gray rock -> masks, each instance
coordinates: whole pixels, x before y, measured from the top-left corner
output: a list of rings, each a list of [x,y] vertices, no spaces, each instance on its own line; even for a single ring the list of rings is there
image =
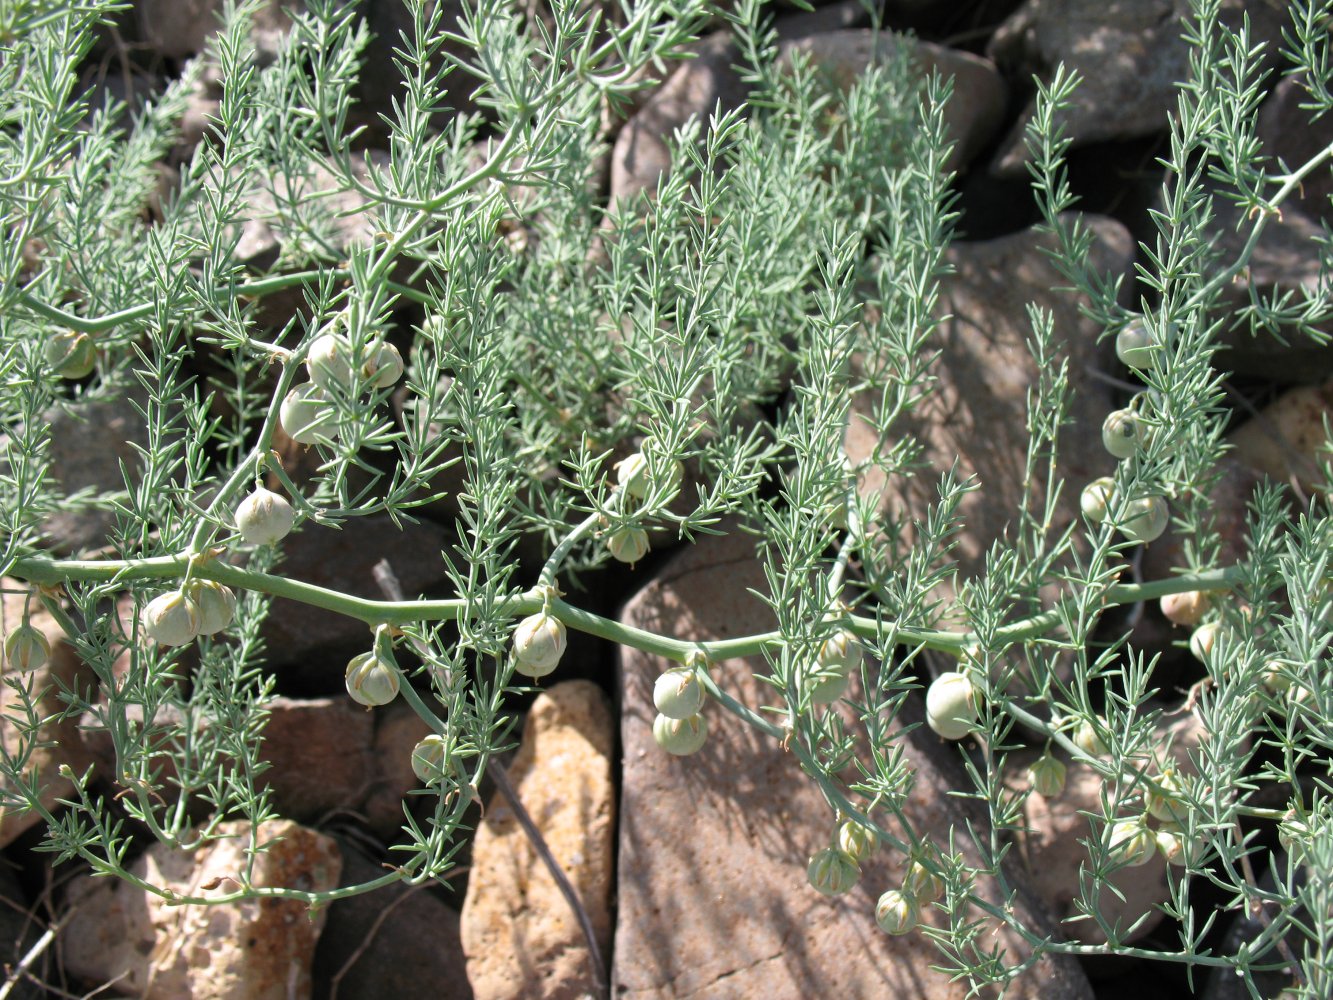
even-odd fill
[[[458,913],[443,902],[429,884],[410,888],[400,884],[336,901],[328,908],[326,922],[314,955],[314,996],[354,1000],[381,997],[396,1000],[471,1000],[473,995],[465,974]],[[385,874],[379,860],[372,860],[351,844],[341,840],[343,865],[341,885],[364,884]]]
[[[1191,16],[1190,0],[1027,0],[995,33],[986,52],[1012,79],[1027,82],[1034,74],[1046,82],[1060,62],[1083,78],[1069,107],[1056,120],[1076,147],[1100,141],[1130,138],[1167,130],[1169,114],[1176,108],[1177,83],[1189,77],[1189,49],[1182,36],[1181,18]],[[1251,42],[1266,41],[1271,55],[1281,40],[1280,27],[1285,23],[1284,6],[1265,0],[1223,0],[1222,15],[1224,22],[1237,27],[1243,13],[1250,17]],[[993,168],[1005,175],[1026,177],[1027,152],[1022,136],[1035,108],[1035,99],[1022,113],[998,152]]]
[[[588,950],[577,919],[505,801],[497,795],[488,806],[473,843],[472,864],[462,916],[462,939],[468,962],[468,978],[478,1000],[576,1000],[595,992]],[[616,804],[611,769],[614,734],[613,718],[604,693],[590,681],[569,681],[555,685],[537,697],[527,717],[520,749],[509,768],[510,781],[583,904],[605,958],[611,943]]]
[[[714,704],[706,707],[710,737],[701,751],[690,757],[671,757],[657,747],[651,735],[653,682],[665,661],[629,648],[622,653],[624,760],[613,995],[624,998],[711,997],[863,997],[962,998],[967,988],[928,968],[940,958],[919,932],[892,938],[875,927],[874,910],[878,894],[901,884],[906,860],[883,850],[865,864],[859,884],[846,895],[826,899],[805,881],[808,856],[827,845],[835,822],[821,793],[779,741],[757,732]],[[624,623],[682,638],[715,639],[770,630],[773,614],[746,588],[767,589],[751,536],[735,532],[722,538],[709,537],[678,555],[625,608]],[[922,727],[895,739],[915,771],[915,784],[903,810],[919,831],[939,839],[966,818],[984,824],[945,791],[963,785],[955,751]],[[1009,996],[1060,998],[1091,996],[1088,985],[1074,960],[1047,957],[1011,985]],[[773,700],[772,691],[751,675],[768,667],[759,659],[718,663],[712,673],[722,688],[752,709]],[[1014,904],[1025,923],[1043,933],[1054,931],[1045,913],[1020,895]],[[1008,949],[1011,963],[1025,952],[1016,937],[986,928],[989,945]],[[941,912],[934,910],[923,919],[940,927]],[[920,720],[914,702],[903,721]]]

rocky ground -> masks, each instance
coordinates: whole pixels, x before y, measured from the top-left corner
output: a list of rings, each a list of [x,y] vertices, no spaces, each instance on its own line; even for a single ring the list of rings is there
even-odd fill
[[[503,767],[580,897],[618,998],[963,997],[965,990],[929,968],[935,953],[919,934],[892,939],[874,928],[875,888],[902,878],[898,860],[881,859],[852,894],[828,900],[805,886],[805,858],[827,835],[827,811],[783,750],[719,712],[706,749],[690,759],[661,755],[651,741],[652,658],[576,637],[555,682],[522,709],[521,744]],[[1177,22],[1186,0],[979,0],[890,0],[888,23],[920,34],[920,60],[956,77],[952,122],[962,218],[943,297],[941,391],[912,427],[934,458],[982,477],[989,501],[1019,491],[1021,441],[996,440],[997,428],[1022,428],[1026,390],[1036,374],[1023,346],[1029,301],[1053,310],[1074,365],[1075,417],[1092,439],[1117,398],[1116,363],[1040,252],[1021,138],[1037,75],[1064,59],[1086,79],[1065,125],[1074,142],[1070,173],[1092,227],[1099,267],[1132,275],[1138,239],[1148,238],[1174,84],[1188,71]],[[27,816],[1,815],[0,949],[8,966],[33,949],[36,959],[12,996],[112,996],[156,998],[578,998],[598,992],[583,932],[503,797],[485,788],[474,841],[451,885],[391,890],[338,902],[310,920],[303,911],[254,903],[204,912],[167,907],[129,886],[49,864]],[[363,644],[361,625],[280,602],[265,635],[279,686],[266,741],[271,786],[289,838],[265,863],[273,881],[322,889],[373,877],[402,821],[400,799],[417,784],[407,761],[425,727],[402,702],[369,714],[342,696],[342,663]],[[1332,398],[1333,350],[1246,340],[1223,355],[1237,407],[1232,464],[1215,500],[1236,525],[1253,480],[1263,473],[1308,487]],[[633,572],[612,570],[590,588],[592,610],[689,638],[765,628],[761,605],[743,590],[763,584],[750,542],[730,535],[650,557]],[[607,197],[615,200],[654,184],[667,159],[663,138],[689,117],[744,98],[725,36],[705,38],[695,60],[673,67],[620,130],[606,168]],[[430,593],[444,583],[442,566],[419,557],[446,545],[447,520],[408,525],[370,517],[344,533],[310,528],[289,539],[285,573],[329,587],[375,597],[372,564],[387,557],[407,593]],[[152,92],[200,48],[220,1],[139,0],[89,64],[88,83],[132,100]],[[1074,767],[1061,797],[1028,799],[1031,831],[1011,857],[1028,925],[1054,927],[1068,914],[1097,782]],[[1016,986],[1013,996],[1153,999],[1189,995],[1184,972],[1128,959],[1041,962]],[[57,416],[53,469],[68,489],[114,483],[136,437],[129,399]],[[1292,288],[1319,278],[1308,236],[1323,225],[1329,184],[1312,181],[1261,243],[1251,270],[1268,287]],[[863,8],[855,0],[782,16],[782,36],[835,74],[854,75],[873,57]],[[957,752],[922,727],[906,741],[919,779],[908,810],[928,829],[962,819],[962,806],[943,792],[957,785]],[[1270,153],[1292,161],[1333,139],[1333,125],[1292,128],[1298,96],[1288,81],[1275,85],[1262,108],[1261,135]],[[93,726],[69,720],[50,726],[51,743],[35,763],[45,774],[106,759],[110,740]],[[155,847],[136,860],[137,869],[183,889],[206,884],[231,865],[224,847],[185,858]],[[1133,919],[1166,898],[1165,863],[1124,871],[1107,911]],[[1129,623],[1141,648],[1164,655],[1162,676],[1186,687],[1193,666],[1154,607]],[[96,515],[56,519],[50,529],[59,547],[73,551],[103,536]],[[983,555],[1001,529],[977,506],[958,552],[965,565]],[[186,119],[177,161],[198,141],[217,90],[206,74]],[[397,26],[394,0],[365,0],[380,60]],[[1248,11],[1256,39],[1277,38],[1275,6],[1227,0],[1229,12]],[[1094,446],[1065,468],[1075,483],[1109,473],[1114,460]],[[272,258],[275,236],[259,220],[246,228],[241,251],[256,262]],[[1175,928],[1158,913],[1141,923],[1134,939],[1145,948],[1174,941]],[[81,667],[47,619],[56,654],[44,672],[70,679]],[[1198,976],[1192,988],[1211,1000],[1239,997],[1235,981]],[[283,29],[283,18],[263,7],[254,39],[262,51]],[[1248,932],[1242,919],[1223,915],[1215,946]],[[382,73],[363,89],[363,107],[385,107]],[[734,693],[755,701],[757,684],[736,664]],[[1178,750],[1199,738],[1185,715],[1175,733]],[[1151,549],[1148,561],[1170,566],[1169,538]],[[1088,923],[1063,928],[1097,941]],[[35,948],[47,927],[57,930],[49,946]],[[344,237],[364,236],[351,216]],[[5,604],[6,631],[20,609]],[[869,444],[849,436],[853,456]]]

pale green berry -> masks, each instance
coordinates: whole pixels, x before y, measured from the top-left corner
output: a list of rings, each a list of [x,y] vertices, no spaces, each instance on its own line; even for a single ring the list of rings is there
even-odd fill
[[[311,383],[325,390],[332,390],[336,387],[346,390],[352,389],[351,345],[345,337],[335,334],[326,334],[315,338],[306,356],[306,365]]]
[[[1118,821],[1111,826],[1108,844],[1113,854],[1128,867],[1137,867],[1148,863],[1153,858],[1156,848],[1155,838],[1142,819],[1142,818]]]
[[[648,552],[650,548],[647,531],[641,528],[626,525],[609,532],[606,538],[607,549],[613,557],[619,561],[633,565],[643,558]]]
[[[234,592],[228,587],[214,581],[198,581],[191,590],[191,595],[200,608],[201,618],[198,633],[202,635],[211,635],[223,630],[229,626],[234,616],[237,601]]]
[[[1114,488],[1114,480],[1109,477],[1101,477],[1088,484],[1083,490],[1080,497],[1080,508],[1089,521],[1098,524],[1102,523],[1105,519]]]
[[[400,680],[397,666],[381,658],[374,650],[357,656],[349,661],[345,675],[346,690],[351,698],[359,704],[369,707],[385,706],[396,698],[400,689]]]
[[[911,894],[902,890],[888,890],[880,896],[876,904],[875,917],[878,927],[886,933],[895,936],[907,934],[915,928],[919,920],[919,904]]]
[[[806,689],[812,703],[829,703],[835,701],[843,695],[849,686],[851,669],[844,633],[840,632],[824,642],[819,653],[806,678]],[[856,646],[859,655],[859,641]]]
[[[1108,753],[1108,748],[1100,734],[1104,730],[1106,725],[1105,720],[1098,717],[1095,725],[1093,721],[1085,720],[1078,725],[1071,738],[1073,743],[1090,756],[1099,757]]]
[[[1145,442],[1147,435],[1145,426],[1133,409],[1122,409],[1111,412],[1104,421],[1102,432],[1103,443],[1107,451],[1116,458],[1125,459],[1135,454]]]
[[[85,333],[65,329],[53,335],[47,342],[45,348],[45,358],[54,373],[63,379],[74,380],[82,379],[91,373],[96,364],[96,347],[91,337]]]
[[[688,667],[677,667],[662,673],[654,684],[653,699],[655,706],[660,713],[671,719],[684,719],[699,713],[704,701],[704,691],[695,669]]]
[[[1194,590],[1176,594],[1165,595],[1160,599],[1159,606],[1164,616],[1174,624],[1181,626],[1196,626],[1211,607],[1211,599],[1206,592]]]
[[[513,637],[513,649],[516,672],[534,679],[546,676],[556,668],[567,646],[567,631],[565,625],[557,618],[543,611],[525,618],[516,627]]]
[[[926,702],[928,726],[943,738],[951,740],[960,740],[973,731],[978,718],[977,693],[974,685],[965,674],[949,671],[939,675],[928,688]]]
[[[1169,522],[1169,512],[1165,499],[1159,496],[1137,498],[1126,505],[1123,519],[1118,526],[1121,533],[1135,542],[1152,542],[1164,533]]]
[[[1185,866],[1188,862],[1185,851],[1186,838],[1183,829],[1179,824],[1172,822],[1163,822],[1154,835],[1156,849],[1170,865]]]
[[[822,643],[818,656],[818,661],[822,665],[839,667],[849,672],[859,669],[863,659],[863,646],[858,637],[849,629],[839,629]]]
[[[199,634],[202,617],[200,606],[188,595],[180,589],[161,594],[145,606],[142,616],[142,624],[151,638],[162,645],[179,646],[188,643]]]
[[[844,851],[836,848],[829,848],[818,852],[811,857],[808,864],[807,875],[810,885],[824,895],[837,895],[845,893],[855,886],[860,876],[860,869],[856,861]]]
[[[6,661],[11,669],[22,672],[36,670],[46,663],[50,655],[50,645],[45,635],[25,620],[7,635],[4,644],[4,652]]]
[[[918,860],[913,860],[906,873],[903,888],[918,903],[931,902],[940,898],[944,892],[944,885],[942,879],[931,871]]]
[[[1151,368],[1154,357],[1158,350],[1156,338],[1144,325],[1141,321],[1136,319],[1120,330],[1116,339],[1116,354],[1123,363],[1129,367],[1141,371]]]
[[[1289,690],[1294,683],[1293,678],[1286,664],[1279,660],[1274,659],[1265,662],[1260,675],[1262,685],[1270,692],[1274,694],[1280,694]]]
[[[683,481],[683,465],[675,459],[659,458],[656,461],[659,479],[655,484],[652,479],[652,469],[649,459],[643,451],[637,451],[616,465],[617,480],[624,492],[637,499],[644,499],[654,486],[667,491],[674,489]]]
[[[847,820],[840,825],[837,838],[839,849],[859,864],[871,857],[877,852],[879,845],[878,839],[870,828],[855,820]]]
[[[239,504],[235,512],[236,525],[242,537],[251,544],[268,544],[279,541],[291,531],[295,517],[292,507],[283,497],[262,487],[257,488]]]
[[[707,740],[707,721],[700,713],[683,719],[673,719],[659,713],[654,719],[652,730],[654,739],[660,748],[676,756],[687,756],[699,751]]]
[[[1185,784],[1174,767],[1167,767],[1157,779],[1157,789],[1148,788],[1145,793],[1145,806],[1149,814],[1161,821],[1177,821],[1185,812]]]
[[[279,411],[280,423],[285,433],[294,441],[303,444],[329,443],[337,437],[338,417],[336,407],[327,392],[314,383],[305,383],[294,388],[285,395]]]
[[[372,387],[382,389],[389,388],[396,384],[405,371],[404,361],[397,347],[391,343],[384,342],[372,347],[371,359],[364,366],[368,382]]]
[[[1280,846],[1290,855],[1295,858],[1300,858],[1304,851],[1305,842],[1310,835],[1310,827],[1304,820],[1300,819],[1295,810],[1289,810],[1284,816],[1278,827],[1278,838]]]
[[[411,764],[414,773],[421,782],[429,786],[440,781],[443,776],[447,752],[447,742],[444,736],[437,734],[430,734],[417,743],[412,753]]]
[[[1052,798],[1060,795],[1065,786],[1067,771],[1066,765],[1050,753],[1045,753],[1028,767],[1027,774],[1030,787],[1040,795],[1046,798]]]
[[[1200,661],[1206,663],[1211,655],[1216,645],[1223,626],[1220,621],[1212,621],[1199,626],[1191,635],[1189,642],[1190,652]]]

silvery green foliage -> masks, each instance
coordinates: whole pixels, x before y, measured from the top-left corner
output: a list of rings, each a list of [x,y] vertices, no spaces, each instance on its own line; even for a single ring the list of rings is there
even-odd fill
[[[862,824],[942,887],[941,963],[977,986],[1008,982],[1044,953],[1138,955],[1250,973],[1291,963],[1302,996],[1333,992],[1333,825],[1328,787],[1333,698],[1327,679],[1331,522],[1322,499],[1297,508],[1274,487],[1254,497],[1248,560],[1223,567],[1209,505],[1226,413],[1213,353],[1226,327],[1322,340],[1333,306],[1327,285],[1253,299],[1237,316],[1222,301],[1266,225],[1333,150],[1297,166],[1263,159],[1253,129],[1266,71],[1250,40],[1219,25],[1216,0],[1201,0],[1187,28],[1195,59],[1173,118],[1156,237],[1133,284],[1089,269],[1090,233],[1074,215],[1057,112],[1078,94],[1063,72],[1045,86],[1029,132],[1036,200],[1058,245],[1055,261],[1109,341],[1133,321],[1154,335],[1138,412],[1153,433],[1123,461],[1089,522],[1053,528],[1054,503],[1088,484],[1065,481],[1067,366],[1048,315],[1032,310],[1030,347],[1042,374],[1029,395],[1028,497],[978,576],[961,580],[949,552],[963,494],[986,486],[922,468],[920,444],[892,431],[932,391],[938,286],[951,227],[942,82],[911,79],[907,59],[887,60],[839,96],[799,57],[782,64],[757,0],[730,15],[755,97],[748,108],[693,121],[675,137],[673,166],[650,198],[604,208],[594,195],[607,115],[705,24],[702,0],[637,0],[604,15],[562,1],[537,23],[498,0],[481,0],[453,34],[419,1],[394,69],[403,79],[382,161],[364,158],[347,118],[367,36],[351,5],[310,0],[272,64],[256,65],[246,44],[251,5],[232,6],[212,49],[223,81],[218,119],[168,195],[154,194],[197,64],[138,115],[82,103],[76,71],[113,2],[11,5],[0,24],[0,370],[7,388],[0,405],[0,567],[9,578],[65,588],[40,595],[97,679],[97,690],[62,691],[71,715],[85,715],[113,735],[117,773],[71,774],[76,790],[52,811],[28,766],[41,709],[17,685],[7,715],[27,741],[0,762],[4,805],[41,812],[50,851],[128,880],[126,817],[169,845],[190,845],[213,834],[197,815],[265,820],[273,805],[257,785],[258,747],[273,686],[258,636],[271,595],[309,602],[366,621],[377,656],[409,642],[424,663],[402,662],[402,694],[433,729],[427,818],[409,818],[395,870],[338,895],[446,874],[486,763],[509,742],[515,623],[540,611],[597,636],[693,665],[712,700],[787,747],[842,821]],[[706,643],[637,632],[578,608],[554,587],[608,561],[606,539],[640,531],[690,541],[728,516],[760,536],[773,632]],[[296,523],[345,524],[381,511],[402,519],[437,496],[453,465],[457,533],[442,557],[454,595],[449,600],[372,602],[319,590],[280,574],[280,545],[247,546],[235,533],[235,505],[270,474],[291,494]],[[1049,940],[996,902],[1017,892],[1001,862],[1022,822],[1022,796],[1004,782],[1008,752],[1052,745],[1106,779],[1077,909],[1100,926],[1105,945]],[[1193,776],[1158,782],[1154,661],[1098,629],[1109,609],[1188,590],[1230,591],[1193,705],[1208,732]],[[958,750],[989,825],[914,831],[901,809],[914,781],[897,718],[906,699],[955,666],[975,688],[976,726]],[[1108,877],[1127,862],[1111,829],[1169,791],[1178,856],[1166,910],[1179,919],[1179,946],[1149,953],[1099,916]],[[149,443],[117,492],[67,496],[48,473],[50,409],[139,390]],[[195,666],[108,610],[128,587],[137,609],[197,578],[225,583],[238,597],[233,625],[194,642]],[[308,350],[323,337],[348,355],[322,361],[317,476],[298,488],[271,456],[283,399],[306,378]],[[1148,498],[1165,498],[1187,555],[1178,578],[1122,583],[1133,544],[1115,527]],[[1294,2],[1285,69],[1302,74],[1315,112],[1330,111],[1328,3]],[[1204,943],[1212,918],[1190,906],[1200,881],[1270,920],[1264,936],[1241,956],[1213,954]],[[93,506],[114,511],[115,527],[90,560],[59,560],[42,551],[48,514]],[[936,475],[939,501],[915,526],[910,547],[856,482]],[[813,697],[820,651],[844,628],[871,654],[848,662],[860,700],[832,707]],[[266,271],[237,259],[238,232],[256,193],[267,195],[282,252]],[[768,659],[771,704],[743,706],[728,694],[724,660],[745,654]],[[1238,204],[1252,239],[1238,259],[1225,258],[1208,233],[1217,198]],[[854,468],[842,448],[856,393],[885,446]],[[441,114],[446,74],[475,77],[478,115]],[[514,553],[525,536],[550,552],[534,589],[519,584]],[[334,195],[365,204],[366,239],[342,246]],[[396,422],[390,403],[389,337],[405,350],[407,402]],[[281,330],[264,327],[264,301],[282,290],[307,303]],[[611,453],[627,454],[653,442],[633,493],[618,486]],[[63,364],[70,330],[95,342],[93,373]],[[1028,941],[1028,956],[994,952],[990,932],[1004,924]],[[894,933],[915,922],[916,897],[895,899]],[[198,903],[260,894],[241,871],[237,888]],[[328,895],[267,888],[262,893],[319,902]],[[940,583],[953,583],[958,607],[936,603]],[[1289,808],[1283,853],[1267,850]]]

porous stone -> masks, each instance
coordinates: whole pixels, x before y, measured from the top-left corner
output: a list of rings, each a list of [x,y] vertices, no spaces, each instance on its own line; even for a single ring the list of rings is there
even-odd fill
[[[1176,104],[1179,82],[1189,78],[1189,47],[1183,37],[1182,19],[1191,17],[1190,0],[1028,0],[997,29],[986,52],[1011,79],[1026,82],[1034,76],[1048,83],[1057,64],[1080,75],[1080,84],[1068,106],[1053,119],[1075,147],[1101,141],[1128,138],[1164,131]],[[1237,28],[1243,15],[1249,18],[1252,42],[1266,41],[1269,55],[1275,52],[1285,20],[1281,6],[1266,0],[1223,0],[1220,13],[1224,23]],[[1035,110],[1035,96],[1019,117],[998,151],[993,168],[1004,174],[1025,176],[1028,156],[1023,133]]]
[[[576,918],[505,801],[497,796],[489,803],[473,844],[472,864],[462,916],[462,938],[470,981],[477,1000],[576,1000],[594,992],[588,949]],[[555,685],[536,698],[527,718],[520,748],[508,771],[518,795],[583,904],[605,959],[611,943],[615,807],[611,768],[615,726],[604,693],[590,681],[570,681]]]
[[[146,1000],[302,1000],[311,996],[311,960],[327,913],[310,909],[299,901],[268,898],[208,906],[170,906],[160,897],[121,881],[86,877],[70,885],[68,900],[75,912],[62,938],[66,972],[98,986],[112,980],[119,991]],[[183,895],[222,894],[236,889],[235,876],[248,865],[249,824],[231,821],[218,828],[223,837],[192,851],[176,851],[157,843],[129,867],[137,877]],[[335,840],[287,821],[273,821],[260,826],[257,840],[268,848],[254,858],[253,884],[321,892],[337,887],[342,861]]]
[[[704,747],[689,758],[662,752],[651,735],[654,679],[669,663],[629,647],[622,651],[622,741],[624,752],[613,995],[621,998],[890,996],[932,999],[964,997],[968,987],[928,968],[941,957],[919,932],[892,938],[875,927],[874,910],[879,893],[901,885],[907,860],[885,849],[865,863],[857,886],[842,897],[823,897],[806,883],[808,856],[828,845],[835,820],[819,789],[777,737],[761,733],[711,702],[704,709],[710,732]],[[773,629],[772,612],[748,589],[767,590],[752,536],[736,532],[707,538],[676,556],[624,609],[625,624],[690,640],[714,640]],[[962,831],[965,817],[984,829],[984,820],[946,792],[966,785],[953,750],[922,726],[905,735],[898,727],[886,735],[916,774],[903,809],[916,829],[942,847],[950,825]],[[1074,961],[1046,956],[1011,985],[1009,996],[1060,998],[1089,997],[1088,984]],[[721,689],[754,711],[774,701],[773,690],[752,675],[770,673],[761,657],[717,663],[711,671]],[[1042,934],[1055,931],[1047,916],[1021,892],[1014,903],[1019,919]],[[987,940],[1017,962],[1026,951],[1016,936],[987,924]],[[921,706],[912,699],[898,723],[920,722]],[[939,909],[930,909],[923,918],[936,927],[946,920]],[[957,848],[969,854],[965,833]]]
[[[383,998],[395,1000],[471,1000],[473,993],[466,977],[457,912],[439,898],[431,884],[409,887],[399,884],[339,900],[330,905],[314,958],[314,996],[329,997],[335,984],[338,998]],[[385,875],[384,867],[347,842],[340,841],[343,862],[341,886],[370,882]]]
[[[1333,416],[1333,382],[1316,386],[1298,386],[1288,390],[1230,433],[1227,440],[1233,447],[1232,458],[1279,483],[1296,483],[1305,491],[1318,489],[1323,477],[1320,464],[1328,460],[1325,422]]]
[[[27,757],[23,773],[30,778],[35,777],[40,790],[39,799],[44,809],[59,810],[59,800],[73,793],[73,784],[57,772],[63,764],[80,773],[88,763],[75,719],[58,719],[67,706],[60,689],[76,689],[93,681],[56,622],[34,597],[29,606],[29,623],[46,637],[52,650],[45,665],[26,674],[13,671],[6,662],[0,663],[0,741],[9,760],[21,760],[32,744],[39,744]],[[0,611],[4,617],[0,643],[23,622],[24,598],[17,593],[27,585],[5,577],[0,580]],[[8,805],[0,806],[0,848],[8,845],[23,833],[42,822],[40,813]],[[34,732],[24,735],[15,720],[29,721],[25,703],[30,700],[39,721]],[[0,774],[0,788],[4,788],[6,801],[14,786],[8,777]]]
[[[1051,246],[1050,239],[1030,230],[994,240],[953,245],[946,257],[954,272],[941,279],[939,313],[947,316],[926,347],[940,352],[931,369],[937,380],[930,395],[895,423],[884,441],[870,420],[878,392],[857,393],[845,438],[846,453],[855,465],[904,438],[922,444],[922,459],[934,472],[886,482],[881,471],[872,466],[861,476],[858,489],[877,504],[882,525],[898,524],[898,551],[907,552],[916,537],[910,525],[939,501],[939,477],[953,468],[957,481],[975,477],[979,488],[961,498],[956,512],[965,525],[951,553],[964,577],[983,571],[987,552],[1012,529],[1024,498],[1028,439],[1027,401],[1042,374],[1027,345],[1032,333],[1027,311],[1030,305],[1049,311],[1059,355],[1069,359],[1068,419],[1061,429],[1060,470],[1067,482],[1051,521],[1052,538],[1078,517],[1081,485],[1114,471],[1115,461],[1102,447],[1100,430],[1107,412],[1115,408],[1108,387],[1090,371],[1110,349],[1097,341],[1103,330],[1080,313],[1078,296],[1057,290],[1064,283],[1041,249]],[[1089,261],[1097,270],[1115,275],[1129,271],[1134,246],[1127,230],[1114,220],[1090,216],[1083,219],[1094,238]],[[949,599],[954,587],[946,580],[932,595]],[[1029,496],[1040,511],[1045,500],[1034,483]],[[866,370],[865,357],[852,360],[856,371]]]

